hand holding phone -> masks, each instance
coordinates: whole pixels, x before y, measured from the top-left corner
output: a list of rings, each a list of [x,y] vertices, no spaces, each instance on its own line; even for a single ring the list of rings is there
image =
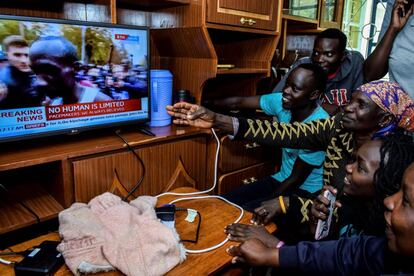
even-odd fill
[[[323,220],[319,219],[318,221],[316,230],[315,235],[315,239],[318,240],[322,239],[328,236],[332,219],[332,216],[335,205],[336,197],[330,190],[325,190],[323,196],[329,200],[329,204],[328,208],[329,212],[328,216],[326,220]]]

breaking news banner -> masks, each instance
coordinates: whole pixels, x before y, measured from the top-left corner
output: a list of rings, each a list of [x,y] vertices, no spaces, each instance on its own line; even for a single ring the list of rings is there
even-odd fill
[[[29,134],[44,132],[44,130],[52,131],[61,130],[63,125],[69,128],[76,128],[80,127],[98,125],[103,122],[108,123],[120,122],[130,120],[131,116],[138,118],[145,118],[148,111],[146,107],[147,98],[137,99],[113,101],[109,101],[86,103],[80,103],[56,106],[46,106],[20,109],[10,110],[0,110],[0,135],[4,137],[15,135],[18,132]]]
[[[68,118],[75,118],[89,116],[101,115],[106,114],[128,112],[141,109],[141,102],[139,98],[134,100],[128,100],[112,101],[104,102],[82,103],[66,105],[58,106],[46,106],[46,119],[47,121],[63,119]]]

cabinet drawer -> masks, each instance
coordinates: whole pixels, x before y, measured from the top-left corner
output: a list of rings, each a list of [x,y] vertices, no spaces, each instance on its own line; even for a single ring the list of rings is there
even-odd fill
[[[219,166],[222,172],[224,173],[236,170],[250,166],[258,163],[274,161],[277,160],[280,154],[280,150],[278,148],[263,146],[253,142],[243,141],[235,141],[231,140],[227,135],[220,140],[222,144],[220,154],[220,161]]]
[[[207,0],[207,22],[249,28],[269,30],[276,30],[277,24],[276,15],[277,17],[279,6],[279,1],[275,0]]]
[[[275,165],[272,163],[261,163],[250,167],[223,175],[219,178],[218,187],[218,194],[224,194],[234,189],[243,185],[247,185],[252,183],[264,177],[268,176],[272,174],[276,171]]]

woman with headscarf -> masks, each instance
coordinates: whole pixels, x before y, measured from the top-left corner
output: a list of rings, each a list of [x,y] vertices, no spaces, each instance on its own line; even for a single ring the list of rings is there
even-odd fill
[[[189,125],[202,128],[218,128],[227,133],[234,134],[236,139],[245,139],[254,141],[262,144],[290,148],[321,150],[326,152],[324,164],[324,184],[332,186],[338,190],[338,194],[342,194],[343,181],[346,174],[345,166],[351,161],[354,151],[365,142],[382,136],[391,134],[399,129],[414,131],[414,103],[397,83],[382,81],[375,81],[360,86],[352,95],[352,100],[345,108],[344,112],[328,119],[314,121],[306,123],[281,123],[255,119],[236,118],[215,113],[201,106],[185,103],[178,103],[173,106],[167,106],[168,113],[175,117],[174,124]],[[300,216],[296,219],[303,223],[309,219],[308,212],[313,199],[304,199],[294,196],[287,197],[279,197],[262,203],[262,206],[256,209],[252,220],[256,223],[267,223],[278,213],[293,213],[291,217]]]

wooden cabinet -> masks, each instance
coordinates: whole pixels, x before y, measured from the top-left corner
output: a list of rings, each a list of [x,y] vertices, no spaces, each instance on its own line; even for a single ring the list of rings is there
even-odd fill
[[[159,68],[168,68],[173,74],[174,90],[183,89],[189,90],[194,97],[197,103],[201,103],[206,99],[213,98],[218,95],[222,97],[234,95],[255,95],[258,82],[262,79],[270,75],[270,63],[277,45],[281,23],[281,7],[280,2],[275,0],[243,1],[203,0],[205,1],[191,1],[189,5],[165,9],[159,14],[152,14],[152,36],[154,48],[152,62],[153,66]],[[250,16],[257,23],[248,23],[242,24],[240,14]],[[219,67],[224,64],[225,68]]]
[[[0,145],[0,231],[0,240],[3,239],[1,235],[34,224],[56,218],[59,212],[68,207],[75,201],[87,202],[95,196],[107,191],[123,196],[127,195],[143,174],[143,169],[138,160],[128,149],[122,140],[111,131],[103,130],[76,136],[51,137]],[[151,129],[157,137],[150,137],[133,130],[125,130],[122,134],[141,159],[145,167],[143,182],[133,195],[136,196],[144,194],[154,195],[178,187],[191,187],[205,190],[207,140],[210,136],[205,131],[187,127],[166,126]]]
[[[6,165],[4,162],[7,156],[1,155],[0,185],[0,235],[11,231],[56,217],[57,213],[64,209],[64,203],[56,186],[62,187],[62,172],[60,162],[48,162],[31,166],[24,166],[20,168],[11,169],[12,165],[17,165],[12,161]],[[12,154],[10,151],[5,154]],[[12,160],[11,155],[8,160]]]
[[[126,196],[124,191],[129,191],[136,185],[145,170],[144,180],[134,194],[137,195],[154,195],[179,187],[188,186],[194,188],[201,188],[205,182],[206,152],[206,137],[194,137],[194,138],[159,144],[150,147],[136,148],[136,152],[143,162],[145,168],[143,168],[137,158],[131,152],[125,151],[119,153],[107,154],[97,157],[73,161],[74,187],[75,201],[87,202],[95,196],[107,191],[111,191],[121,196]],[[119,183],[113,181],[117,175]]]
[[[0,2],[0,13],[5,14],[149,26],[151,30],[151,69],[169,69],[173,75],[173,90],[188,89],[198,104],[207,99],[237,95],[255,95],[260,81],[270,75],[270,63],[280,36],[281,24],[281,1],[269,0],[92,0],[85,1],[72,0],[62,1],[18,0]],[[113,134],[95,132],[82,138],[59,138],[41,139],[24,143],[16,143],[11,147],[0,145],[0,180],[10,193],[0,190],[0,234],[8,232],[34,223],[38,220],[10,195],[14,195],[36,212],[40,221],[55,217],[58,213],[76,200],[87,201],[94,196],[108,190],[122,195],[136,184],[142,173],[142,168],[133,154],[129,152],[121,140]],[[179,186],[188,186],[204,189],[210,187],[209,179],[213,173],[209,147],[210,139],[205,132],[188,128],[165,127],[157,129],[155,138],[137,134],[133,131],[126,133],[126,137],[145,164],[145,178],[135,195],[145,193],[154,194]],[[221,160],[222,175],[263,163],[261,152],[250,157],[238,156]],[[217,68],[222,64],[230,65],[229,69]],[[232,153],[231,147],[223,150]],[[227,158],[228,153],[224,153],[223,158]]]
[[[153,65],[162,68],[167,68],[174,74],[174,89],[185,89],[190,91],[199,104],[209,100],[234,96],[249,96],[256,95],[260,81],[270,76],[270,63],[280,36],[281,22],[281,1],[271,0],[205,0],[203,1],[191,1],[189,5],[172,8],[164,9],[162,14],[154,15],[152,22],[153,26],[152,37],[154,44],[154,50]],[[271,160],[260,147],[248,145],[237,142],[229,142],[224,138],[219,159],[219,177],[243,169]],[[211,183],[214,168],[208,163],[207,183]],[[221,192],[224,189],[220,183],[217,191]],[[251,177],[259,177],[254,169]],[[266,170],[266,174],[272,173],[274,169]]]
[[[254,142],[242,141],[233,141],[227,136],[221,138],[221,142],[220,159],[218,168],[219,172],[218,191],[219,194],[223,194],[243,185],[248,185],[266,176],[273,174],[277,169],[277,164],[280,159],[280,151],[278,148],[263,146]]]
[[[255,164],[262,162],[265,160],[269,161],[277,159],[278,154],[277,150],[269,147],[266,147],[254,142],[242,141],[235,141],[231,140],[227,135],[221,139],[221,156],[219,166],[220,170],[224,173],[226,173],[248,167]]]
[[[248,0],[207,0],[207,22],[211,23],[229,25],[247,28],[251,28],[269,30],[275,31],[277,27],[278,14],[280,7],[279,1],[273,0],[258,0],[254,1]]]

